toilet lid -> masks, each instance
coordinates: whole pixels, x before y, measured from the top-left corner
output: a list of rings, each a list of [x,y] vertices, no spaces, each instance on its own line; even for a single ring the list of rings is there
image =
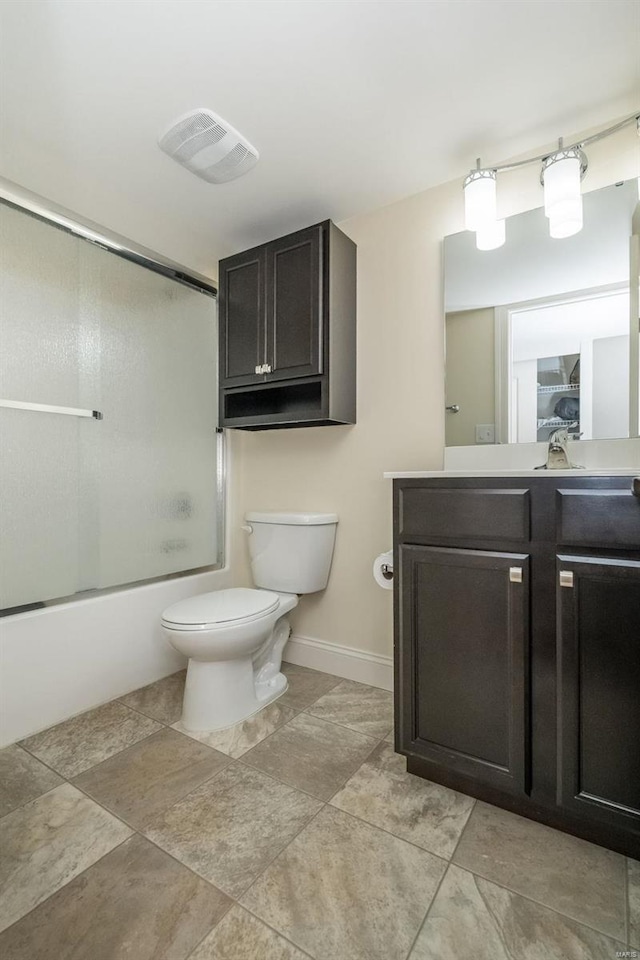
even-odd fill
[[[162,620],[171,623],[186,625],[197,625],[230,622],[254,618],[272,611],[279,605],[279,596],[271,591],[240,588],[232,588],[212,592],[189,598],[172,605],[162,614]]]

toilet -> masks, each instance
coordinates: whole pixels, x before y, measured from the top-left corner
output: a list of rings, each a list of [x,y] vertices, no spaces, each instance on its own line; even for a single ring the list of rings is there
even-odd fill
[[[231,726],[254,714],[283,694],[287,688],[287,680],[280,670],[283,650],[291,632],[287,614],[297,606],[299,595],[318,592],[326,587],[330,570],[338,518],[336,514],[314,513],[253,513],[247,513],[243,528],[247,533],[253,581],[258,589],[242,588],[223,589],[178,601],[163,612],[161,623],[163,632],[171,645],[189,659],[183,704],[182,725],[189,731],[212,731]]]

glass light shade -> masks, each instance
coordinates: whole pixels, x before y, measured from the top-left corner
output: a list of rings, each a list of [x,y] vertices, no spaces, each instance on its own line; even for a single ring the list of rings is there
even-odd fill
[[[475,231],[486,225],[496,221],[497,212],[496,199],[496,177],[495,172],[486,170],[472,172],[464,183],[465,217],[465,229]]]
[[[499,248],[505,243],[506,234],[505,225],[505,220],[501,219],[485,224],[476,231],[476,245],[479,250],[487,251]]]
[[[581,165],[580,158],[576,155],[566,155],[559,153],[549,158],[544,168],[544,204],[546,217],[553,218],[557,208],[570,202],[581,204],[580,182],[581,178]]]
[[[578,233],[582,229],[583,223],[582,201],[580,197],[578,202],[569,201],[562,204],[556,204],[553,214],[549,218],[549,228],[550,236],[555,239],[563,239]]]

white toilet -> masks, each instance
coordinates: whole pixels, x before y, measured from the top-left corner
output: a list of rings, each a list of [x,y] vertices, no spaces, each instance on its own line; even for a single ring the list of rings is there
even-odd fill
[[[164,611],[161,622],[164,633],[174,648],[189,658],[181,722],[187,730],[212,731],[230,726],[252,715],[284,693],[288,681],[280,671],[283,648],[289,637],[290,627],[286,614],[298,604],[298,594],[312,593],[325,589],[328,580],[338,519],[335,514],[303,513],[248,513],[245,517],[253,579],[258,589],[236,588],[220,590],[179,601]]]

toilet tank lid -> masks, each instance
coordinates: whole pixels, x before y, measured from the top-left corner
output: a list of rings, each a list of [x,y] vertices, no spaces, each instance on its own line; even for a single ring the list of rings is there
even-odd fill
[[[337,514],[329,513],[264,512],[248,512],[245,517],[246,522],[251,523],[265,523],[291,525],[311,525],[336,524],[339,518]]]

